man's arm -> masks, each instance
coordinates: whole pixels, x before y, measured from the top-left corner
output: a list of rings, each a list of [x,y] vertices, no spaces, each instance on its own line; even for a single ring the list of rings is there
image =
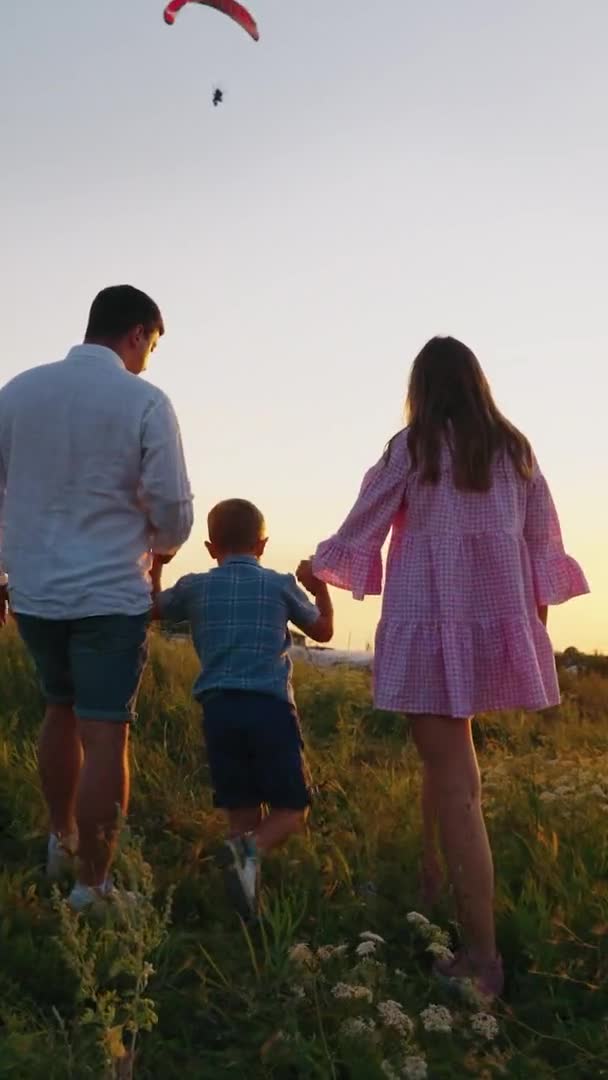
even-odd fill
[[[189,537],[193,522],[192,496],[186,468],[180,431],[176,416],[169,400],[164,396],[153,405],[146,415],[142,425],[142,463],[140,485],[140,499],[148,517],[152,541],[152,550],[155,555],[172,557]]]

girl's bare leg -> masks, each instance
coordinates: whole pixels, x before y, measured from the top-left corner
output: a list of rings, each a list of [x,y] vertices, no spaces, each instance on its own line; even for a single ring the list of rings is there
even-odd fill
[[[413,724],[414,738],[425,769],[429,774],[434,803],[437,809],[441,845],[456,898],[466,947],[472,962],[482,967],[493,962],[496,957],[494,914],[494,879],[493,862],[482,811],[480,775],[472,737],[470,720],[431,716],[415,717]]]

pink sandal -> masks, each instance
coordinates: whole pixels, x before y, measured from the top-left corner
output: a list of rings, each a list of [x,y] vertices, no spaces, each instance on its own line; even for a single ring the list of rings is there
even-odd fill
[[[433,967],[434,974],[447,988],[465,996],[471,988],[474,995],[480,997],[489,1002],[502,995],[504,988],[504,975],[502,958],[498,953],[495,960],[482,966],[474,964],[464,950],[460,950],[451,960],[437,960]]]

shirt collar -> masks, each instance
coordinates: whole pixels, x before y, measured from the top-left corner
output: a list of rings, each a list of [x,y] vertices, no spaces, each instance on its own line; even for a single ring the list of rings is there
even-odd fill
[[[236,555],[230,555],[224,559],[222,565],[225,566],[229,564],[244,563],[259,566],[259,560],[256,556],[244,554],[238,554]]]
[[[87,343],[83,343],[70,349],[65,359],[68,361],[83,361],[88,362],[103,363],[109,366],[111,365],[125,370],[123,362],[119,355],[111,349],[105,346]]]

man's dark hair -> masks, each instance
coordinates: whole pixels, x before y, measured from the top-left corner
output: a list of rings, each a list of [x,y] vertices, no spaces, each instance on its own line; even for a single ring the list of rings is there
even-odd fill
[[[85,338],[87,342],[118,341],[140,324],[148,335],[157,330],[161,336],[164,332],[164,324],[159,307],[147,294],[129,285],[121,285],[105,288],[96,296],[91,307]]]
[[[241,554],[252,551],[259,540],[265,538],[265,520],[259,509],[253,503],[240,499],[231,499],[222,502],[213,507],[208,516],[209,539],[222,553]]]

